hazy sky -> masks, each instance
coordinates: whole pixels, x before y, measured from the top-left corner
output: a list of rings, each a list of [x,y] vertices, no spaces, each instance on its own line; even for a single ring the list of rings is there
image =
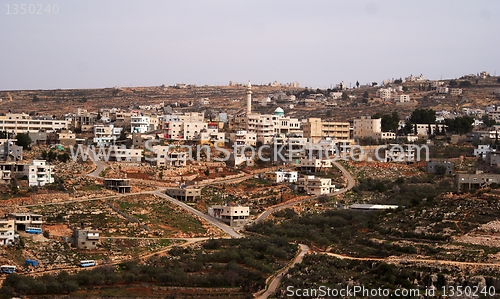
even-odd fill
[[[231,81],[264,84],[274,81],[283,83],[297,81],[303,86],[325,88],[343,81],[354,84],[358,80],[362,83],[422,74],[429,79],[450,78],[482,71],[500,74],[500,1],[492,0],[458,1],[335,1],[262,0],[244,1],[231,0],[169,1],[63,1],[59,0],[30,2],[57,5],[59,9],[57,16],[44,11],[41,15],[13,14],[14,4],[24,3],[16,0],[2,0],[0,8],[0,90],[27,89],[88,88],[97,87],[171,85],[176,83],[226,85]]]

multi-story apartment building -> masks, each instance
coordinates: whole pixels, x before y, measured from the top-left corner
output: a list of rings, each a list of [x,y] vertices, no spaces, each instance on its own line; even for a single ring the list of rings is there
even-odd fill
[[[313,158],[308,157],[304,157],[300,159],[300,163],[301,164],[297,165],[297,169],[303,171],[318,172],[325,171],[331,168],[332,166],[331,160],[327,158],[321,158],[311,157]]]
[[[383,157],[381,161],[388,162],[399,162],[412,163],[420,161],[427,161],[429,158],[429,151],[427,147],[421,147],[417,145],[407,144],[390,144],[385,147],[384,153],[378,152],[379,157]]]
[[[119,138],[123,128],[119,127],[116,127],[112,124],[107,125],[101,124],[97,124],[99,125],[94,125],[94,135],[93,142],[97,144],[98,145],[108,145],[112,144]]]
[[[185,140],[196,140],[201,137],[199,136],[201,132],[207,130],[208,126],[208,124],[202,121],[201,122],[195,121],[188,122],[184,121],[183,124],[183,135]]]
[[[208,214],[213,217],[233,227],[236,226],[240,226],[246,224],[250,216],[249,207],[243,206],[227,206],[215,205],[208,208]]]
[[[271,148],[271,160],[280,164],[298,164],[298,161],[306,154],[306,150],[308,143],[308,139],[300,136],[286,136],[282,134],[274,136]]]
[[[46,184],[54,183],[54,176],[53,178],[54,167],[47,164],[45,160],[34,160],[29,164],[28,179],[29,186],[43,186]]]
[[[76,138],[76,134],[69,130],[62,130],[62,131],[58,133],[58,139],[60,144],[64,146],[66,146],[75,145],[77,141]]]
[[[7,113],[5,116],[0,116],[0,131],[4,131],[10,134],[13,133],[13,134],[35,132],[41,131],[52,132],[67,129],[68,127],[68,121],[64,120],[53,119],[49,117],[32,117],[24,113],[20,114]]]
[[[182,152],[172,149],[171,147],[158,145],[153,147],[153,150],[151,159],[157,167],[183,167],[187,165],[187,161],[188,153],[186,152]]]
[[[376,91],[376,96],[385,101],[386,100],[390,100],[392,96],[392,90],[388,88],[381,88]]]
[[[10,183],[12,177],[13,177],[17,174],[26,174],[27,166],[26,164],[18,164],[10,162],[5,162],[7,163],[0,163],[0,184],[6,184]]]
[[[116,191],[119,193],[130,193],[131,191],[132,186],[130,184],[130,179],[115,179],[108,178],[104,179],[104,187],[107,189]]]
[[[303,124],[303,134],[305,138],[310,138],[314,142],[318,142],[324,138],[330,138],[338,140],[350,140],[350,126],[349,122],[330,122],[324,121],[320,118],[310,118],[305,122]]]
[[[84,132],[88,132],[92,131],[93,127],[98,121],[98,114],[93,112],[88,112],[88,111],[84,109],[78,108],[77,113],[74,118],[72,122],[72,126],[77,129],[79,129]]]
[[[199,135],[200,144],[207,144],[214,145],[223,146],[225,142],[225,133],[223,132],[219,132],[218,127],[219,126],[210,126],[210,123],[208,127],[208,128],[204,130],[201,131]]]
[[[376,119],[372,119],[371,116],[361,116],[361,119],[354,119],[353,128],[353,135],[354,139],[371,137],[378,136],[382,132],[381,127],[381,118]]]
[[[150,129],[150,118],[151,117],[138,115],[139,116],[132,116],[130,121],[131,125],[131,132],[136,133],[145,133],[149,131]]]
[[[300,120],[286,117],[282,108],[278,107],[274,112],[274,114],[253,114],[255,113],[248,114],[243,118],[239,117],[235,118],[235,123],[232,125],[241,128],[246,128],[247,133],[255,133],[257,137],[257,141],[263,144],[269,144],[273,141],[273,137],[277,135],[284,134],[292,135],[297,134],[302,135],[302,123]]]
[[[159,127],[163,132],[163,137],[167,139],[190,140],[195,140],[200,138],[199,134],[204,130],[208,129],[208,124],[204,122],[204,113],[191,112],[189,113],[179,114],[165,115],[161,117],[159,123]]]
[[[406,102],[410,102],[410,96],[406,94],[396,94],[394,98],[395,102],[404,103]]]
[[[124,162],[135,163],[141,163],[144,151],[141,149],[132,149],[115,147],[110,153],[109,160],[112,161]]]
[[[15,240],[15,227],[14,220],[12,219],[0,219],[0,246],[3,245],[13,245]]]
[[[14,139],[0,139],[0,161],[18,161],[23,159],[23,150],[22,146],[18,146],[14,143],[18,140]]]
[[[447,94],[449,92],[449,88],[444,86],[441,86],[436,88],[436,92],[442,94]]]
[[[25,231],[29,228],[36,228],[41,229],[42,227],[43,220],[42,219],[42,215],[37,214],[25,213],[14,213],[9,215],[9,219],[13,219],[14,221],[14,227],[15,231]]]
[[[455,177],[455,184],[458,193],[465,190],[470,190],[483,188],[488,186],[492,184],[500,184],[500,174],[483,173],[482,171],[477,171],[473,174],[457,173]]]
[[[318,178],[313,175],[305,176],[298,179],[298,187],[299,191],[304,191],[308,194],[315,195],[319,195],[332,193],[335,189],[335,185],[331,185],[331,179],[323,178]]]
[[[229,139],[230,141],[238,146],[256,146],[257,140],[257,134],[255,133],[250,133],[244,130],[240,130],[235,133],[230,133],[229,135]]]

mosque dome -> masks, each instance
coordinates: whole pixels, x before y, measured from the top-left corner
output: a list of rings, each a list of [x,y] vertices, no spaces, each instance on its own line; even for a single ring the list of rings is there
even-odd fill
[[[280,107],[279,107],[274,111],[274,115],[284,115],[284,110]]]

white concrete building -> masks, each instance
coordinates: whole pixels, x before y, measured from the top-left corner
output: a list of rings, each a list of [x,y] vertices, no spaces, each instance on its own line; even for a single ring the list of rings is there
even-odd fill
[[[410,102],[410,96],[406,94],[396,94],[394,98],[395,102],[399,102],[402,103],[406,102]]]
[[[394,140],[396,136],[396,134],[392,132],[381,132],[379,133],[373,135],[373,136],[375,139],[386,140]]]
[[[199,135],[200,144],[205,144],[214,145],[216,144],[221,147],[224,145],[225,141],[225,135],[227,135],[223,132],[219,132],[218,128],[210,128],[210,127],[206,129],[201,131]]]
[[[438,129],[440,133],[441,132],[446,129],[444,128],[447,127],[443,124],[417,124],[413,126],[416,127],[416,134],[422,136],[426,136],[435,134],[437,131]]]
[[[450,90],[450,94],[453,95],[461,95],[463,92],[461,88],[451,88]]]
[[[392,90],[389,88],[381,88],[376,91],[376,96],[385,101],[386,100],[390,100],[392,96]]]
[[[436,88],[436,92],[441,94],[445,94],[449,92],[449,88],[444,86],[441,86]]]
[[[229,206],[215,205],[208,208],[208,214],[213,217],[231,226],[239,226],[243,225],[247,222],[250,215],[249,207],[245,206]]]
[[[120,136],[123,129],[124,128],[118,127],[116,127],[112,124],[107,125],[99,124],[98,125],[94,125],[94,135],[93,142],[99,145],[97,146],[114,144],[114,143]]]
[[[304,171],[316,172],[325,171],[333,167],[330,159],[324,158],[322,159],[314,157],[311,158],[306,156],[300,159],[300,163],[301,164],[297,165],[297,169]]]
[[[286,117],[282,108],[278,107],[272,115],[268,114],[253,114],[247,115],[243,124],[239,124],[243,127],[246,127],[246,131],[249,133],[255,133],[257,137],[257,140],[263,144],[270,144],[273,140],[273,136],[280,134],[303,134],[302,129],[302,123],[300,120]]]
[[[203,131],[206,131],[208,127],[208,124],[202,121],[201,122],[193,121],[191,122],[183,122],[183,126],[184,140],[195,140],[199,138],[199,134]]]
[[[132,149],[115,147],[113,151],[111,151],[110,158],[111,161],[124,162],[137,163],[141,163],[144,151],[141,149]]]
[[[180,152],[175,150],[171,147],[158,145],[153,147],[153,158],[155,163],[157,167],[183,167],[187,165],[188,152]]]
[[[266,173],[265,175],[266,179],[270,180],[275,183],[290,183],[297,182],[298,178],[298,172],[296,171],[277,171],[275,172]]]
[[[47,164],[45,160],[33,160],[29,166],[28,178],[29,186],[43,186],[46,184],[54,183],[53,171],[54,167]]]
[[[385,150],[382,154],[382,151],[378,151],[380,156],[384,155],[385,159],[382,159],[382,162],[403,162],[410,163],[412,162],[428,160],[429,156],[428,148],[420,147],[416,145],[406,144],[400,145],[402,144],[390,144],[385,147]]]
[[[308,194],[315,195],[319,196],[319,195],[332,193],[335,189],[335,185],[331,185],[331,179],[323,178],[318,178],[313,175],[305,176],[298,179],[298,188],[300,191],[304,191]]]
[[[160,122],[159,129],[163,130],[163,138],[169,139],[186,140],[195,140],[201,137],[198,135],[204,130],[208,129],[208,124],[204,120],[204,114],[196,112],[188,112],[190,113],[179,114],[165,115],[160,118]]]
[[[150,129],[150,117],[146,116],[131,116],[131,132],[136,133],[145,133],[149,131]]]
[[[493,150],[490,147],[490,145],[478,145],[476,149],[474,149],[474,156],[477,157],[481,157],[482,159],[486,159],[487,154]]]
[[[4,116],[0,116],[0,131],[4,131],[10,134],[26,133],[43,131],[47,132],[51,132],[68,129],[68,120],[60,120],[54,119],[47,117],[32,117],[27,114],[18,114],[8,113]]]
[[[257,134],[255,133],[248,133],[248,132],[244,130],[240,130],[235,133],[230,133],[229,136],[229,140],[238,146],[256,146],[257,140]]]
[[[0,219],[0,246],[5,245],[13,245],[15,240],[15,229],[14,220],[12,219]]]

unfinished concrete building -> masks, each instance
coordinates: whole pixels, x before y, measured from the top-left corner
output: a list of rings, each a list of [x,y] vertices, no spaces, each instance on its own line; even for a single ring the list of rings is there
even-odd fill
[[[0,160],[5,161],[18,161],[23,159],[23,150],[22,146],[19,146],[14,143],[18,140],[12,139],[0,139]]]
[[[42,227],[43,220],[42,219],[42,215],[37,214],[25,213],[14,213],[9,215],[9,219],[13,219],[14,221],[14,225],[15,231],[25,231],[29,228],[37,228],[41,229]]]
[[[104,187],[107,189],[116,191],[119,193],[130,193],[131,191],[130,179],[105,179],[104,182]]]
[[[201,196],[201,189],[197,188],[169,188],[166,190],[166,194],[178,200],[186,202],[192,202],[194,201]]]
[[[500,174],[482,173],[481,171],[477,171],[473,174],[464,174],[460,173],[456,174],[455,181],[455,185],[458,192],[483,188],[491,185],[492,184],[500,184]]]

